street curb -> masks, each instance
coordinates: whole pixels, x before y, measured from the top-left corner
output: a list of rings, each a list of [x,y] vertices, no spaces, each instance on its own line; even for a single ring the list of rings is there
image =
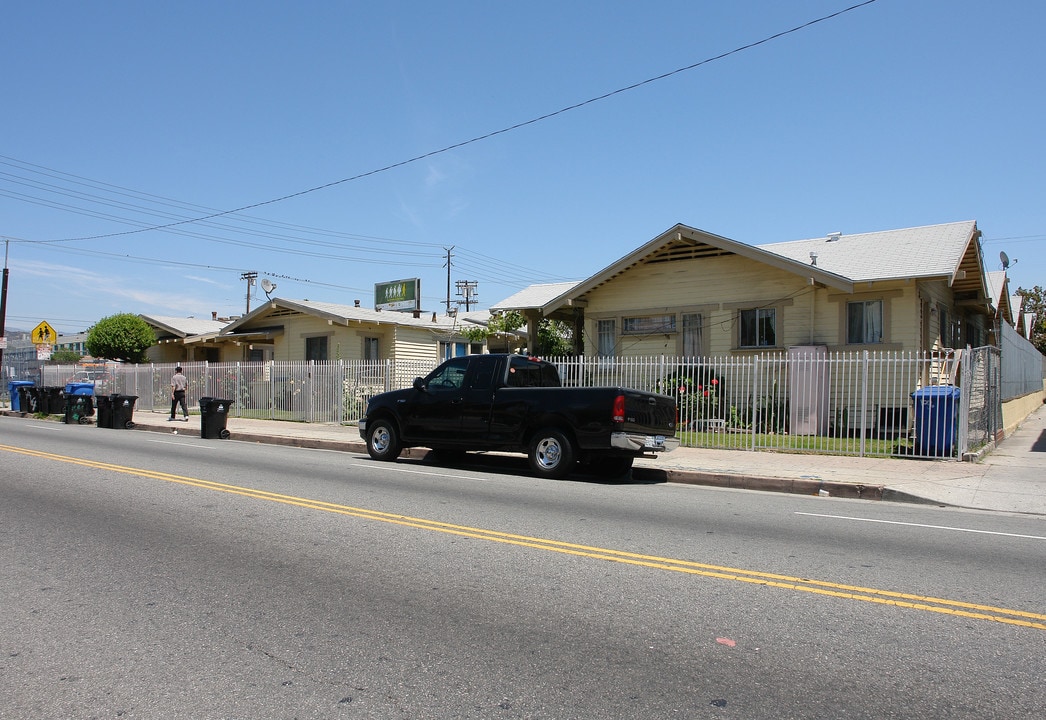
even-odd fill
[[[746,490],[854,499],[883,500],[886,493],[886,487],[882,485],[869,485],[819,480],[815,478],[790,478],[709,472],[658,469],[654,468],[632,468],[633,478],[649,481],[667,482]]]
[[[644,467],[633,467],[632,472],[632,481],[652,484],[674,483],[768,492],[853,499],[884,500],[886,493],[886,486],[825,481],[814,478],[787,478],[695,471],[673,470]],[[366,454],[366,445],[362,440],[358,442],[290,437],[236,432],[229,438],[243,442],[251,442],[294,447]],[[134,429],[164,433],[176,431],[180,434],[199,437],[201,433],[199,427],[174,427],[137,425]],[[907,500],[904,493],[890,492],[899,501],[913,501],[919,499]],[[410,448],[416,451],[426,448]]]

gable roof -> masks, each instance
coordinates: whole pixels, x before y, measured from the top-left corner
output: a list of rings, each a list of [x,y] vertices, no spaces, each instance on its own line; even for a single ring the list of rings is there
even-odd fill
[[[861,282],[923,278],[938,278],[946,281],[959,298],[976,305],[990,305],[990,297],[987,290],[976,220],[851,235],[836,233],[818,238],[752,246],[681,224],[676,225],[639,248],[584,281],[567,287],[539,307],[545,316],[577,301],[586,293],[639,264],[724,255],[738,255],[800,276],[847,293],[853,293],[855,284]],[[497,309],[523,309],[523,302],[540,298],[540,289],[554,286],[531,286],[496,305]]]
[[[480,312],[458,313],[452,316],[421,312],[417,318],[411,312],[383,311],[335,303],[277,298],[272,298],[248,314],[225,326],[218,337],[236,334],[254,321],[263,318],[271,322],[278,322],[280,317],[289,317],[299,314],[315,316],[335,324],[348,326],[354,324],[391,325],[452,333],[460,329],[465,321],[472,325],[485,324],[484,319],[490,315],[485,311]],[[276,327],[266,327],[265,331],[274,331]]]
[[[877,232],[851,234],[834,233],[817,238],[760,245],[761,249],[802,262],[811,263],[811,253],[815,253],[818,266],[858,282],[922,278],[945,278],[956,292],[978,292],[987,298],[983,281],[983,266],[976,220]]]
[[[997,315],[1011,324],[1015,316],[1008,291],[1008,284],[1006,271],[990,271],[985,274],[985,286],[988,297],[996,311]]]
[[[570,291],[577,286],[579,282],[562,282],[558,283],[535,284],[527,287],[490,307],[490,312],[496,312],[504,310],[520,310],[539,309],[555,298]]]
[[[807,262],[801,262],[791,258],[681,224],[677,224],[644,245],[587,279],[568,288],[541,306],[542,313],[547,315],[564,305],[570,304],[588,292],[606,283],[630,269],[641,264],[727,255],[738,255],[804,277],[812,277],[815,282],[847,292],[853,292],[853,283],[848,278]]]
[[[148,324],[168,336],[182,339],[192,336],[218,332],[226,325],[225,321],[206,319],[199,319],[191,317],[185,318],[165,316],[152,316],[142,314],[138,315]]]

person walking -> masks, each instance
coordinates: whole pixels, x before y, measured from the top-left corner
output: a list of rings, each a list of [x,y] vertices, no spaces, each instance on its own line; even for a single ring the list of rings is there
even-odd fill
[[[177,366],[174,374],[171,379],[171,408],[169,421],[176,421],[176,408],[180,404],[184,417],[184,421],[188,422],[188,412],[185,398],[187,383],[187,379],[182,370],[182,366]]]

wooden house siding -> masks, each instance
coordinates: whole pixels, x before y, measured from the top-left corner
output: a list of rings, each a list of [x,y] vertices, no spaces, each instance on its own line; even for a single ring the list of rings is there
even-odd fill
[[[682,314],[700,313],[703,327],[702,354],[723,355],[760,351],[783,351],[792,346],[825,345],[831,350],[916,351],[941,347],[939,326],[931,325],[928,331],[932,342],[926,345],[924,306],[948,308],[949,316],[957,317],[950,288],[943,282],[890,281],[864,284],[850,294],[828,289],[799,275],[735,255],[635,266],[585,294],[585,354],[596,355],[599,320],[615,320],[617,355],[682,355]],[[847,343],[847,310],[851,301],[882,301],[882,342],[854,344]],[[777,344],[763,348],[741,348],[738,326],[741,309],[775,308]],[[674,331],[631,336],[624,329],[624,318],[669,315],[676,317]],[[974,328],[981,318],[974,316],[968,320]],[[939,311],[929,319],[939,324]]]
[[[829,317],[830,324],[826,328],[821,321],[830,314],[824,306],[826,293],[802,277],[734,255],[637,266],[586,294],[586,354],[595,354],[598,320],[615,319],[618,338],[618,355],[682,354],[682,314],[701,314],[704,354],[727,354],[739,351],[738,312],[743,309],[776,308],[777,342],[772,350],[799,344],[827,344],[835,341],[837,321]],[[671,314],[677,316],[674,333],[633,336],[623,333],[622,318]]]
[[[410,327],[397,327],[394,334],[395,340],[389,358],[400,361],[437,361],[439,352],[438,339],[434,337],[431,331],[418,329]]]

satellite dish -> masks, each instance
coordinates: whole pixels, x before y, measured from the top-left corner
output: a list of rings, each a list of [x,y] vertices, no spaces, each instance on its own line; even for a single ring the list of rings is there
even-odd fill
[[[1002,264],[1003,270],[1008,269],[1010,262],[1008,255],[1003,251],[1000,254],[1000,260]]]
[[[276,289],[277,285],[269,280],[268,278],[263,278],[260,283],[262,289],[265,293],[268,299],[271,292]]]

